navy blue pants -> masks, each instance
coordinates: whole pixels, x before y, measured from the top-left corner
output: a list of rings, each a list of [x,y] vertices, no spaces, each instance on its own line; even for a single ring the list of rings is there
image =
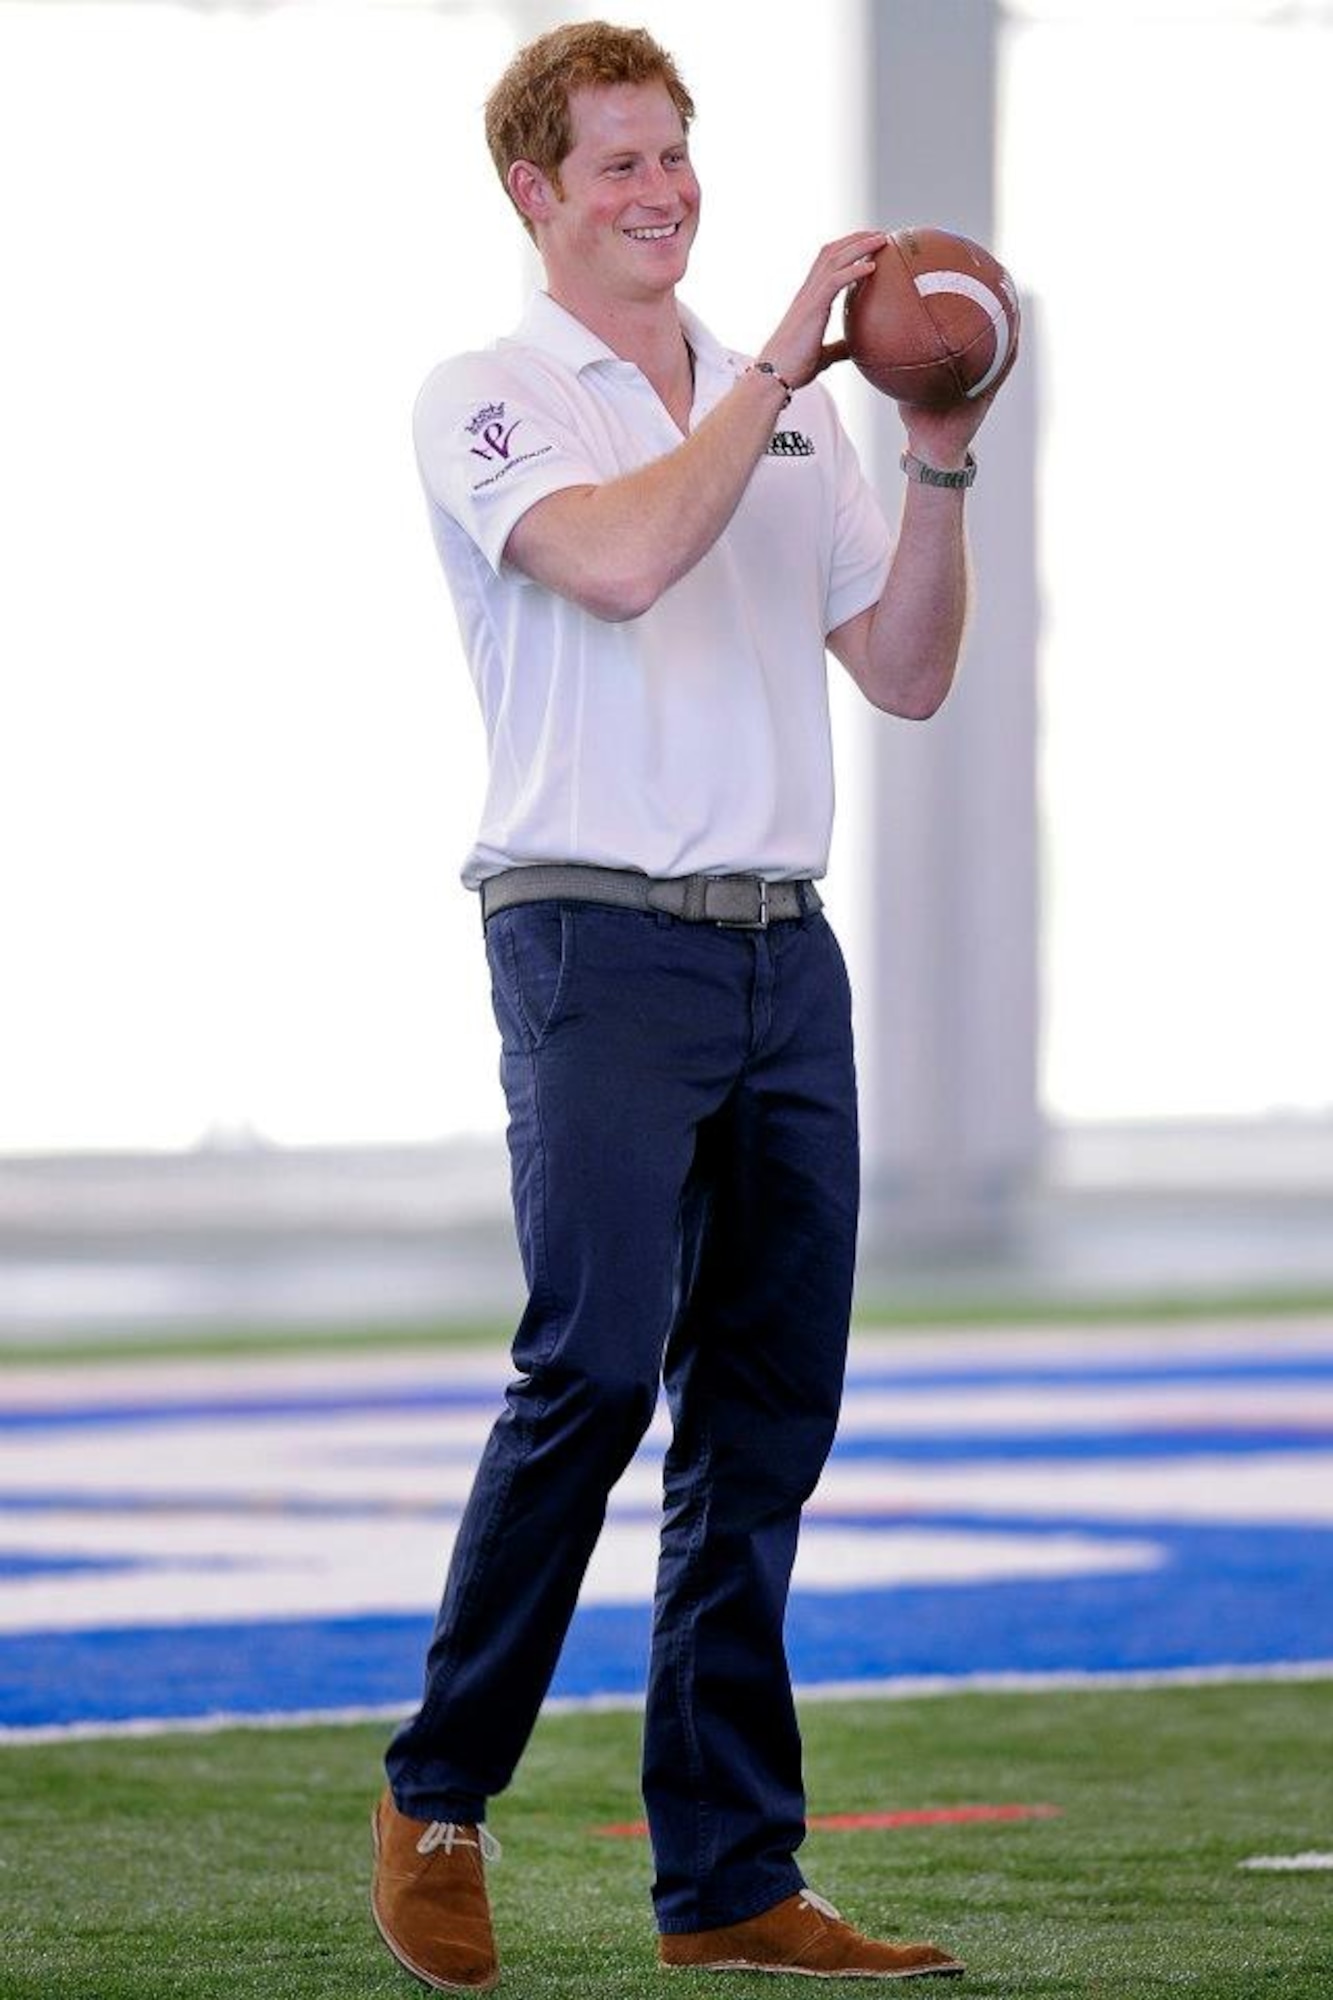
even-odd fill
[[[514,1208],[530,1296],[514,1342],[515,1371],[463,1517],[428,1658],[423,1704],[391,1744],[387,1768],[399,1809],[417,1817],[474,1821],[512,1777],[554,1670],[612,1487],[642,1439],[664,1382],[671,1416],[645,1722],[643,1786],[655,1857],[654,1903],[660,1929],[682,1932],[745,1920],[797,1891],[804,1812],[800,1743],[782,1635],[801,1506],[815,1485],[834,1437],[844,1374],[858,1203],[858,1156],[848,981],[834,933],[817,912],[754,932],[587,904],[544,902],[509,908],[489,920],[487,940],[508,1105]]]

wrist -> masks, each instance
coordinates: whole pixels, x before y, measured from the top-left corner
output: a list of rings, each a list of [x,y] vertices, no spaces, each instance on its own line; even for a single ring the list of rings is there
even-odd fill
[[[751,364],[745,373],[756,375],[780,388],[783,393],[783,400],[778,409],[785,409],[792,399],[794,391],[792,385],[779,371],[774,363],[761,359]]]

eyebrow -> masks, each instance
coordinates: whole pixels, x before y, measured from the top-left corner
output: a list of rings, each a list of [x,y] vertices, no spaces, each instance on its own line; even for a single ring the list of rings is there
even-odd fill
[[[605,152],[597,157],[597,164],[605,165],[617,162],[637,159],[651,153],[654,149],[641,147],[623,146],[607,148]],[[682,137],[655,149],[658,157],[674,152],[689,153],[688,138]]]

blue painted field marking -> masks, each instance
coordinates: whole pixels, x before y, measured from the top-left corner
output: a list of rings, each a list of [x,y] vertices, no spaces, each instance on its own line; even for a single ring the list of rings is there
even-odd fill
[[[845,1429],[811,1512],[788,1627],[796,1677],[809,1687],[1018,1675],[1254,1670],[1333,1658],[1333,1323],[1294,1353],[1271,1328],[1210,1357],[1161,1328],[1154,1356],[1096,1336],[1074,1351],[987,1335],[984,1366],[971,1341],[940,1335],[887,1366],[880,1347],[853,1357]],[[179,1366],[155,1398],[139,1372],[100,1374],[107,1401],[90,1399],[88,1374],[31,1382],[0,1437],[0,1728],[408,1706],[414,1698],[443,1552],[506,1367],[497,1354],[451,1385],[445,1356],[403,1362],[393,1387],[339,1386],[338,1368],[322,1364],[318,1382],[281,1388],[253,1362],[197,1395]],[[661,1427],[613,1499],[601,1578],[580,1606],[552,1693],[569,1698],[636,1695],[643,1685]],[[1064,1391],[1135,1391],[1100,1422],[1087,1405],[1070,1428]],[[1021,1397],[1025,1427],[1015,1431],[1004,1412]],[[401,1580],[383,1573],[411,1547]]]
[[[841,1461],[956,1462],[975,1459],[1055,1461],[1069,1458],[1131,1460],[1159,1458],[1208,1457],[1333,1450],[1333,1426],[1257,1425],[1253,1428],[1227,1429],[1201,1424],[1197,1428],[1129,1429],[1072,1432],[1068,1434],[987,1432],[955,1437],[885,1433],[855,1436],[842,1441],[837,1454]]]
[[[453,1385],[438,1381],[412,1389],[364,1390],[352,1395],[333,1392],[267,1396],[239,1391],[227,1397],[142,1399],[120,1403],[70,1401],[50,1406],[0,1408],[0,1432],[38,1429],[131,1428],[236,1417],[273,1421],[350,1414],[466,1410],[485,1414],[494,1410],[505,1376],[499,1371],[493,1385]],[[846,1384],[848,1394],[887,1393],[907,1402],[927,1396],[988,1389],[1149,1388],[1259,1384],[1296,1387],[1333,1387],[1333,1363],[1306,1359],[1242,1362],[1230,1358],[1210,1363],[1198,1361],[1153,1368],[1138,1361],[1121,1366],[972,1368],[938,1371],[849,1368]]]

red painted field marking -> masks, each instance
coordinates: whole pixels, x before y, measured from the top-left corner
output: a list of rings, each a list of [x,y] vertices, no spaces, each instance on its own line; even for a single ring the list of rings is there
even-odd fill
[[[806,1823],[811,1830],[855,1831],[985,1822],[1007,1822],[1060,1817],[1063,1809],[1049,1804],[1001,1804],[997,1805],[966,1805],[944,1808],[883,1812],[812,1815]],[[599,1836],[614,1838],[634,1838],[647,1836],[648,1829],[645,1821],[606,1824],[594,1830]]]

